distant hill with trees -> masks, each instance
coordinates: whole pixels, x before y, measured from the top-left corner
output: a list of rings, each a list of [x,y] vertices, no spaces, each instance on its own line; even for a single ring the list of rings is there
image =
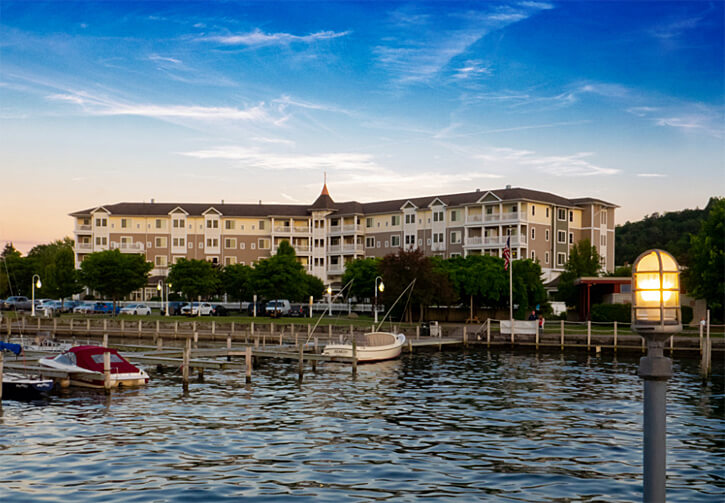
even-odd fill
[[[692,235],[697,235],[718,198],[712,197],[704,209],[688,209],[662,214],[656,213],[646,216],[643,220],[635,222],[628,222],[615,228],[615,261],[616,265],[632,264],[643,251],[654,248],[662,249],[672,253],[681,265],[688,266],[692,260],[690,239]]]

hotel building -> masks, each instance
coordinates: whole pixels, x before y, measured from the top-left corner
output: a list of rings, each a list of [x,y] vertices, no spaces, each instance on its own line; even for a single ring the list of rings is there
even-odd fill
[[[216,204],[143,202],[110,204],[71,213],[75,221],[75,247],[76,267],[88,253],[117,248],[123,253],[140,253],[155,265],[151,276],[165,276],[170,265],[181,258],[206,260],[223,265],[253,263],[274,254],[281,241],[287,241],[294,247],[299,261],[306,269],[327,284],[338,284],[348,262],[365,257],[381,257],[402,250],[420,249],[425,255],[445,258],[482,254],[501,256],[509,233],[512,259],[529,258],[540,263],[545,281],[552,280],[562,272],[572,246],[587,237],[601,255],[605,272],[614,270],[614,234],[616,205],[594,198],[569,199],[550,193],[508,186],[502,189],[364,203],[333,201],[325,184],[319,197],[310,205],[262,204]]]

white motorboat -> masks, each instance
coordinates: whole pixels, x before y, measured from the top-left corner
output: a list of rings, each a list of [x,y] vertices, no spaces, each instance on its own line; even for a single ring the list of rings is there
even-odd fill
[[[372,332],[355,336],[355,355],[358,362],[369,362],[393,359],[399,357],[406,339],[404,334],[395,334],[388,332]],[[329,344],[325,346],[322,354],[326,356],[335,357],[353,357],[353,347],[352,340],[348,342]]]
[[[103,353],[110,352],[110,387],[145,385],[149,380],[149,376],[145,371],[136,367],[120,355],[117,350],[98,346],[76,346],[53,358],[47,357],[39,360],[40,365],[67,372],[70,377],[70,385],[97,388],[104,388],[104,376]]]

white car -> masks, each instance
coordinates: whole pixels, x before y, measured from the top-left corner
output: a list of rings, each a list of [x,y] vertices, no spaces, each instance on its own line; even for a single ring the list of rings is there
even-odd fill
[[[133,303],[135,304],[130,304],[125,306],[120,310],[119,314],[140,315],[151,315],[151,309],[148,305],[137,303]]]
[[[94,303],[91,303],[85,302],[83,303],[78,305],[73,308],[73,313],[88,314],[92,314],[94,311]]]
[[[182,307],[181,312],[182,315],[193,316],[198,316],[200,312],[202,316],[211,316],[213,312],[213,306],[209,303],[204,302],[200,303],[198,302],[194,302],[190,305],[188,304]]]

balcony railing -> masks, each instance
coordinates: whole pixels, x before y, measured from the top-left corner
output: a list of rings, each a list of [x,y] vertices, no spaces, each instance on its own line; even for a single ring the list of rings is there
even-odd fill
[[[505,246],[507,238],[506,236],[487,236],[485,237],[477,236],[475,237],[468,237],[465,241],[465,246],[477,246],[500,247]],[[527,244],[527,240],[526,236],[511,236],[510,244],[512,247],[517,246],[523,246]]]
[[[88,225],[81,224],[77,225],[76,226],[76,232],[82,231],[83,232],[90,232],[92,231],[92,227],[89,223]]]
[[[291,228],[294,233],[304,234],[308,234],[310,232],[310,228],[306,226],[304,226],[306,227],[296,226]]]
[[[468,224],[481,223],[483,220],[482,215],[478,214],[473,214],[475,215],[468,215],[466,219],[466,224]]]
[[[311,248],[307,245],[296,245],[293,247],[297,254],[298,253],[307,254],[311,253]]]
[[[76,249],[79,250],[85,250],[83,251],[92,250],[93,248],[93,244],[91,243],[76,243]]]
[[[279,233],[290,233],[291,231],[291,227],[282,225],[283,226],[274,226],[274,232]]]
[[[343,274],[344,272],[344,266],[340,265],[329,265],[327,271],[328,274],[333,275]]]

